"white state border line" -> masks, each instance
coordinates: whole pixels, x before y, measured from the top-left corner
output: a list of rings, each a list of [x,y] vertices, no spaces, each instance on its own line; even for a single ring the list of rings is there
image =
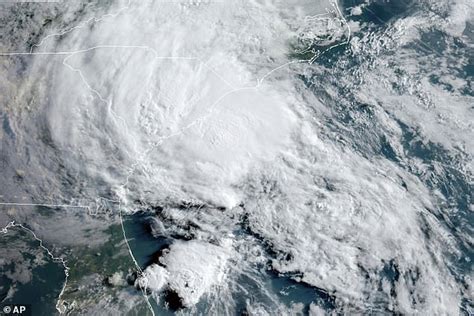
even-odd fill
[[[129,0],[127,5],[114,14],[106,14],[99,18],[92,18],[73,28],[57,33],[48,35],[42,39],[39,43],[32,46],[29,52],[6,52],[0,53],[0,56],[17,56],[28,55],[32,56],[49,55],[59,55],[66,56],[63,60],[63,65],[69,68],[71,71],[79,73],[81,79],[87,88],[103,102],[108,105],[110,104],[106,99],[101,96],[99,92],[91,87],[83,75],[80,69],[76,69],[65,61],[76,54],[89,52],[96,49],[113,48],[126,48],[150,50],[155,55],[155,59],[186,60],[195,60],[206,67],[228,86],[233,89],[225,93],[214,102],[208,110],[208,114],[195,120],[183,128],[178,132],[165,136],[161,136],[156,143],[143,153],[145,157],[150,150],[162,144],[163,140],[180,135],[187,129],[202,121],[210,116],[214,108],[223,98],[232,93],[249,89],[258,89],[266,78],[267,78],[273,73],[281,69],[297,63],[307,63],[312,64],[320,56],[336,47],[348,44],[351,39],[351,30],[338,5],[337,0],[332,0],[331,5],[333,6],[342,22],[347,27],[347,41],[331,46],[323,51],[311,51],[315,55],[310,59],[291,61],[281,65],[271,70],[257,80],[255,86],[236,88],[226,80],[203,60],[196,57],[160,56],[156,50],[148,46],[134,45],[101,45],[73,51],[45,52],[33,52],[34,47],[39,47],[49,38],[56,36],[61,36],[83,27],[92,22],[97,22],[101,21],[106,17],[115,17],[125,10],[130,8],[131,0]],[[9,227],[19,227],[31,233],[39,241],[42,248],[47,251],[49,256],[54,260],[60,260],[63,266],[66,277],[63,287],[56,304],[56,308],[60,314],[65,313],[60,309],[63,307],[61,298],[66,288],[69,274],[69,268],[66,260],[55,256],[43,245],[43,241],[37,237],[35,233],[21,224],[17,224],[13,221],[0,231],[6,234]],[[56,208],[83,208],[91,210],[90,206],[84,206],[61,204],[0,202],[0,205],[11,206],[38,206]],[[119,215],[123,236],[130,256],[140,276],[142,276],[143,272],[134,255],[127,238],[124,226],[121,203],[120,201],[108,200],[114,202],[118,202],[119,206]],[[123,185],[118,188],[125,189],[129,182],[129,179],[136,170],[136,168],[144,157],[140,157],[132,166]],[[153,316],[155,316],[153,308],[146,293],[147,285],[142,289],[143,295]],[[121,120],[125,128],[128,128],[124,119],[115,113],[109,106],[109,109],[115,118]],[[315,20],[330,13],[316,16],[308,16],[307,19],[311,20]],[[145,277],[145,285],[149,281]]]
[[[54,262],[60,262],[64,269],[65,279],[55,307],[61,315],[64,311],[60,308],[62,307],[62,302],[61,298],[64,293],[66,288],[69,275],[69,271],[70,269],[67,265],[67,261],[63,258],[54,256],[52,252],[43,244],[43,240],[41,239],[30,229],[21,224],[16,224],[15,221],[10,221],[4,228],[0,229],[0,233],[7,234],[9,228],[19,228],[29,233],[33,236],[35,240],[39,242],[39,246],[45,251],[46,251],[48,255]]]

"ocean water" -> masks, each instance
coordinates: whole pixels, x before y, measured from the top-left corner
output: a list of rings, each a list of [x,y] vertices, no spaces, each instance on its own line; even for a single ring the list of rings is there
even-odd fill
[[[434,1],[347,0],[314,2],[294,0],[290,3],[261,1],[226,3],[205,1],[76,3],[63,7],[34,4],[5,5],[2,66],[3,75],[1,154],[5,184],[0,193],[3,201],[57,205],[47,216],[25,208],[3,212],[0,219],[29,223],[44,236],[46,245],[65,252],[84,275],[73,275],[74,283],[95,274],[97,283],[78,291],[76,314],[98,314],[89,301],[109,312],[134,315],[149,306],[156,315],[254,315],[395,314],[472,315],[473,153],[473,113],[474,7],[468,0]],[[50,263],[34,273],[33,283],[20,287],[14,299],[28,299],[32,290],[43,291],[48,298],[57,297],[61,276]],[[129,278],[127,285],[105,286],[113,268]],[[136,278],[154,283],[142,293],[134,282]],[[53,312],[52,305],[36,310],[43,315]]]
[[[18,250],[20,257],[19,261],[10,262],[2,267],[0,279],[0,283],[2,286],[2,292],[0,295],[2,306],[11,304],[24,305],[29,305],[27,309],[41,315],[50,315],[56,313],[55,304],[64,284],[64,271],[62,267],[50,259],[46,254],[41,258],[38,254],[37,250],[39,242],[31,240],[32,236],[28,233],[18,228],[10,228],[9,238],[2,239],[2,247],[10,247],[20,241],[20,246]],[[16,282],[15,277],[16,273],[21,274],[31,274],[31,278],[23,282]],[[14,289],[12,295],[7,291],[12,285]],[[37,261],[44,261],[42,264]]]

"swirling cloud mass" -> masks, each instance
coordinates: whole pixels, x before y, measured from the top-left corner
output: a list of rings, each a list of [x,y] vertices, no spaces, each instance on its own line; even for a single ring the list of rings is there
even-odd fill
[[[99,295],[95,302],[112,313],[133,310],[144,295],[151,310],[184,313],[277,315],[340,313],[455,315],[472,312],[472,194],[473,116],[474,5],[469,1],[305,1],[190,1],[128,1],[2,4],[1,74],[3,187],[0,192],[3,202],[79,206],[67,211],[57,207],[47,221],[32,207],[2,213],[1,220],[27,223],[48,241],[62,249],[75,249],[79,243],[101,244],[105,226],[144,215],[147,234],[156,245],[146,261],[140,262],[141,243],[126,243],[137,267],[129,266],[128,286],[118,273],[108,279],[118,297],[139,296],[121,307]],[[58,310],[73,309],[79,313],[95,313],[86,299],[78,298]],[[85,216],[70,231],[85,229],[71,239],[66,216]],[[70,275],[75,280],[84,280],[88,275]]]

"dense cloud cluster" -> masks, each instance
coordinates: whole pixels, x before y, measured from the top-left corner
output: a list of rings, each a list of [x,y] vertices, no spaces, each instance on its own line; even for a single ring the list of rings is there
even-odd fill
[[[369,311],[438,314],[457,314],[472,290],[457,264],[472,252],[468,219],[472,210],[471,192],[472,176],[473,135],[472,130],[472,85],[460,74],[472,58],[473,7],[468,1],[452,1],[444,6],[434,1],[406,2],[370,22],[368,17],[382,7],[378,1],[340,1],[229,1],[157,1],[131,2],[69,8],[69,13],[47,12],[56,18],[38,45],[19,47],[35,55],[2,57],[2,69],[9,69],[8,81],[0,86],[9,105],[1,113],[10,119],[16,146],[34,147],[30,165],[42,176],[29,175],[33,182],[46,184],[51,199],[111,199],[127,213],[153,209],[151,232],[158,239],[166,239],[168,244],[133,284],[158,299],[176,295],[182,307],[193,308],[203,298],[209,300],[208,309],[215,313],[229,313],[239,305],[235,293],[248,296],[252,283],[264,299],[245,302],[248,314],[291,313],[298,309],[316,313],[325,309],[349,313]],[[267,277],[291,279],[326,295],[327,305],[315,300],[306,306],[286,305],[268,289]],[[45,189],[21,188],[37,200]],[[438,36],[445,44],[435,44],[430,36]]]

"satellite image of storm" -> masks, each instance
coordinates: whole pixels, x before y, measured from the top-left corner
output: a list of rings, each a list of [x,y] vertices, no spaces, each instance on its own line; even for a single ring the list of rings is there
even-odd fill
[[[0,0],[0,316],[100,315],[307,316],[340,315],[474,315],[474,0]]]

